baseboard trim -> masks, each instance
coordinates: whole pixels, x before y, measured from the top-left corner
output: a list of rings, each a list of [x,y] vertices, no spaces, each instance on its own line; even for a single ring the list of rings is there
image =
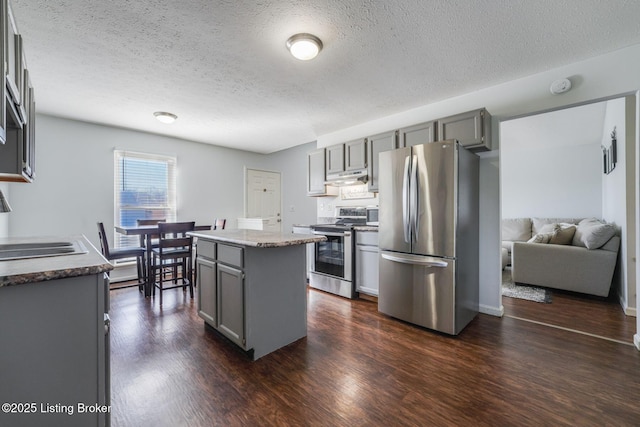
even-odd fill
[[[490,315],[498,317],[503,317],[504,315],[504,306],[501,305],[499,308],[491,306],[480,304],[479,307],[479,312],[481,313]]]
[[[624,310],[625,315],[635,317],[637,317],[637,309],[634,307],[625,307]]]
[[[634,337],[634,344],[636,348],[640,351],[640,334],[635,334]]]

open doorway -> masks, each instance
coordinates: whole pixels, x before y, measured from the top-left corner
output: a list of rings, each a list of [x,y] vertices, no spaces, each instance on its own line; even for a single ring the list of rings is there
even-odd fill
[[[554,325],[631,343],[635,328],[635,299],[635,96],[608,99],[549,112],[544,112],[502,121],[500,126],[501,215],[503,220],[503,236],[507,236],[505,221],[530,219],[531,235],[517,237],[525,242],[541,232],[540,228],[545,219],[557,219],[548,223],[571,223],[570,219],[595,218],[614,225],[620,237],[615,267],[611,274],[611,289],[607,296],[594,296],[594,291],[561,285],[563,281],[571,282],[579,272],[570,270],[580,267],[568,265],[557,268],[558,282],[531,291],[540,303],[505,295],[514,289],[503,290],[503,304],[506,315]],[[512,248],[504,244],[509,250],[505,257],[503,248],[503,281],[508,283],[513,269],[524,271],[527,258],[518,255],[514,266]],[[614,129],[617,142],[616,162],[613,166],[605,154],[610,155]],[[544,284],[535,282],[535,272],[526,276],[529,284]]]

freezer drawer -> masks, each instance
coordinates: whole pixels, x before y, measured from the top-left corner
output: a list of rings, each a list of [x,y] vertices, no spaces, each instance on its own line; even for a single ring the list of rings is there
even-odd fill
[[[455,316],[455,261],[450,259],[435,258],[383,251],[380,255],[379,264],[380,278],[378,306],[379,311],[395,318],[424,327],[453,335],[457,334],[464,325],[456,325]]]

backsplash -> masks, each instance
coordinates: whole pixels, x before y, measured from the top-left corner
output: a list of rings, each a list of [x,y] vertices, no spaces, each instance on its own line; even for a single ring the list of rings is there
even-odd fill
[[[339,206],[378,206],[378,200],[377,193],[368,192],[368,187],[365,183],[361,185],[357,185],[342,187],[339,188],[338,196],[332,197],[321,197],[317,198],[317,217],[318,223],[332,222],[335,214],[335,208]]]

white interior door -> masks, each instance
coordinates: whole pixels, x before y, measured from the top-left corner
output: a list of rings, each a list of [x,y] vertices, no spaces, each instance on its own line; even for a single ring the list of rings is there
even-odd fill
[[[279,172],[275,172],[247,169],[246,180],[246,192],[247,196],[245,217],[250,218],[262,218],[264,223],[264,230],[273,231],[281,231],[281,178]]]

